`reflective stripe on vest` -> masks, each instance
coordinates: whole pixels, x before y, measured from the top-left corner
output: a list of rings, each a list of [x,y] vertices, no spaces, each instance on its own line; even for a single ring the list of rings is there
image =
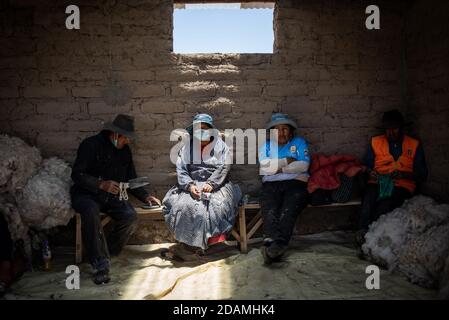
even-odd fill
[[[389,150],[389,144],[385,135],[381,135],[372,138],[371,146],[374,152],[375,158],[374,168],[377,173],[384,174],[392,173],[396,170],[413,173],[413,165],[416,152],[419,143],[418,140],[412,138],[406,135],[403,136],[402,153],[396,162]],[[405,179],[395,180],[395,186],[407,188],[412,194],[417,186],[414,181]]]

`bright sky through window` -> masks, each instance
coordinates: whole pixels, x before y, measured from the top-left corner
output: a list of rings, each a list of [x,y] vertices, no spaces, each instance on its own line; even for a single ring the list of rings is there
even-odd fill
[[[274,3],[247,3],[243,4],[237,3],[215,4],[179,4],[175,4],[174,15],[173,47],[175,53],[273,53],[273,43],[274,39],[273,28],[273,15]]]

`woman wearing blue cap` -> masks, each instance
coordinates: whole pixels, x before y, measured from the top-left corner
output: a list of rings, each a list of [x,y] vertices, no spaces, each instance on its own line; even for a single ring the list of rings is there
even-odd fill
[[[308,198],[307,183],[309,176],[308,171],[310,160],[307,143],[303,138],[295,135],[294,131],[297,127],[296,123],[285,114],[274,113],[266,127],[267,130],[277,129],[277,133],[259,149],[260,174],[262,175],[261,208],[264,224],[264,245],[261,250],[266,264],[279,261],[286,249],[293,231],[297,216],[307,205]]]
[[[187,129],[190,135],[189,142],[182,147],[179,152],[176,165],[178,184],[170,189],[163,200],[165,221],[168,227],[174,235],[176,240],[191,247],[206,249],[213,244],[224,241],[234,225],[238,204],[241,198],[241,192],[239,187],[228,180],[228,175],[232,165],[225,163],[230,149],[221,138],[211,116],[207,114],[199,114],[194,117],[193,122]]]

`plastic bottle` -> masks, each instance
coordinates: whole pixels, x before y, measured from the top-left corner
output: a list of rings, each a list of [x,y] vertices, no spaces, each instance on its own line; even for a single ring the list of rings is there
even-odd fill
[[[45,270],[43,271],[47,271],[51,270],[51,262],[52,256],[48,240],[44,240],[43,243],[42,250],[42,254],[44,265],[43,269]]]

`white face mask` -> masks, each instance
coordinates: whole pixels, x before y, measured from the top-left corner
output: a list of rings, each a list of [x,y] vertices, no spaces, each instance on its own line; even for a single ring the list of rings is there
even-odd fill
[[[112,142],[116,149],[117,147],[118,149],[118,134],[114,134],[114,137]]]
[[[195,130],[194,135],[195,138],[201,141],[209,141],[210,139],[210,135],[208,130],[206,129],[202,129],[198,130]]]

